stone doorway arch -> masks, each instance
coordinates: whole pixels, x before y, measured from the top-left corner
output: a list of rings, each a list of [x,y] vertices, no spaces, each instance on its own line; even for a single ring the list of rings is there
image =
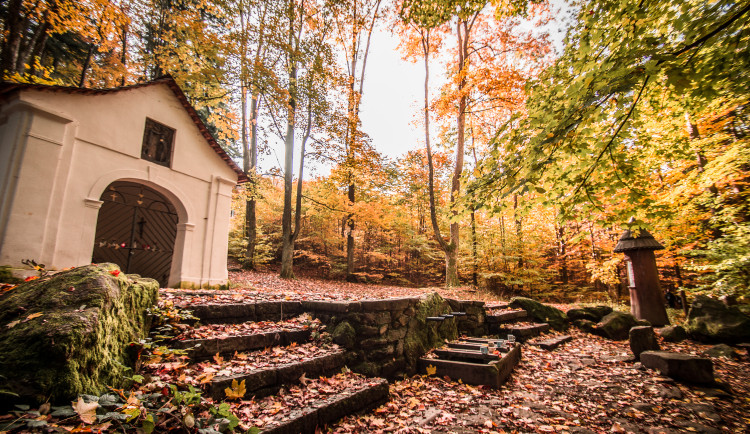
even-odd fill
[[[158,191],[142,183],[120,180],[111,183],[104,191],[100,198],[102,204],[98,214],[92,258],[92,263],[111,262],[117,264],[126,274],[137,274],[157,280],[165,288],[169,282],[177,234],[178,213],[173,203]]]

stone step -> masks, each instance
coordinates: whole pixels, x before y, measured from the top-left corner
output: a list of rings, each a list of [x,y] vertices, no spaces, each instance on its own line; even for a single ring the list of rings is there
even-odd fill
[[[507,310],[505,311],[487,315],[486,320],[488,324],[503,324],[516,322],[527,318],[528,314],[525,310],[521,309],[519,310]]]
[[[193,315],[201,321],[205,323],[224,324],[235,324],[250,321],[279,321],[298,316],[303,313],[302,302],[294,301],[268,301],[270,302],[242,303],[196,304],[185,308],[193,311]]]
[[[421,373],[427,373],[428,367],[435,370],[434,375],[442,377],[448,377],[454,380],[460,380],[465,383],[475,385],[484,385],[495,388],[500,388],[505,382],[521,358],[521,344],[515,344],[508,352],[489,361],[479,360],[462,361],[458,360],[445,360],[441,358],[419,358],[418,368]]]
[[[344,392],[329,397],[321,401],[306,403],[306,406],[296,410],[286,418],[274,421],[272,425],[263,428],[261,432],[267,434],[314,434],[326,425],[336,421],[348,415],[371,410],[387,402],[389,398],[389,390],[388,383],[385,379],[374,378],[368,386],[348,389]]]
[[[478,361],[484,362],[488,362],[499,359],[501,357],[496,354],[484,354],[477,350],[469,349],[436,349],[432,352],[442,360]]]
[[[333,353],[293,363],[279,365],[238,374],[230,376],[216,377],[212,379],[208,386],[207,395],[216,400],[220,400],[226,398],[225,389],[231,387],[233,380],[239,383],[245,381],[246,398],[267,396],[275,393],[284,385],[297,383],[303,374],[308,378],[330,375],[340,371],[346,363],[345,350],[340,350]]]
[[[188,354],[192,360],[203,360],[208,359],[217,354],[232,354],[235,352],[242,352],[256,350],[276,346],[287,346],[293,343],[302,343],[310,340],[311,332],[310,328],[302,330],[282,330],[239,336],[232,336],[216,338],[196,339],[188,339],[174,342],[170,344],[170,347],[178,349],[187,349]]]
[[[534,324],[522,325],[502,326],[498,328],[496,332],[501,338],[509,334],[514,335],[517,341],[524,342],[545,332],[549,331],[550,327],[548,323],[536,323]],[[491,329],[490,332],[494,332]]]
[[[568,335],[563,335],[559,336],[556,336],[552,338],[536,342],[530,344],[538,346],[541,348],[548,351],[552,351],[561,345],[568,342],[572,341],[572,337]]]
[[[505,302],[490,302],[492,303],[487,303],[485,304],[485,308],[489,310],[492,309],[506,309],[509,307],[509,303]]]

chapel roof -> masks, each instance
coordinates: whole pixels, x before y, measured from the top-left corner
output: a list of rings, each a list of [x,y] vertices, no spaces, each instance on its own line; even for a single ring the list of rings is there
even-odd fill
[[[219,145],[202,120],[195,109],[189,102],[186,96],[174,79],[169,74],[154,80],[140,83],[113,88],[100,89],[38,84],[4,82],[0,84],[0,100],[9,95],[16,92],[29,89],[83,95],[102,95],[158,85],[166,85],[174,94],[209,145],[214,151],[237,175],[240,183],[250,181],[244,172]]]

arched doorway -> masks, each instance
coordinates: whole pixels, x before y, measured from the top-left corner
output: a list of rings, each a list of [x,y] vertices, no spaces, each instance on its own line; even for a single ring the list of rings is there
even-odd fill
[[[117,264],[126,273],[132,273],[156,279],[162,287],[167,286],[171,267],[177,229],[178,216],[174,205],[159,192],[143,184],[126,181],[116,181],[109,185],[99,198],[103,202],[99,211],[92,259],[92,263],[111,262]]]

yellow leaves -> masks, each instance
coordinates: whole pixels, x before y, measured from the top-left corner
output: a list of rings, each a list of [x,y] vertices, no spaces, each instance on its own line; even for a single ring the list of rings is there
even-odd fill
[[[225,393],[228,399],[241,399],[245,396],[246,392],[245,382],[244,378],[239,384],[236,379],[232,379],[232,386],[225,389]]]
[[[82,397],[79,397],[77,401],[72,401],[72,406],[73,410],[77,413],[83,422],[87,424],[93,424],[96,420],[96,410],[99,405],[97,402],[85,403]]]
[[[21,322],[19,321],[21,320],[14,320],[6,325],[7,328],[12,328]]]
[[[37,318],[43,315],[44,314],[40,312],[36,312],[38,313],[35,313],[28,315],[24,322],[27,321]]]
[[[209,372],[207,372],[202,374],[195,378],[201,383],[199,384],[206,384],[210,382],[214,378],[214,374]]]
[[[436,366],[432,365],[428,365],[426,368],[426,372],[427,376],[431,376],[436,374],[437,368]]]
[[[224,362],[224,360],[222,356],[218,352],[213,356],[213,360],[214,360],[216,364],[222,365]]]

